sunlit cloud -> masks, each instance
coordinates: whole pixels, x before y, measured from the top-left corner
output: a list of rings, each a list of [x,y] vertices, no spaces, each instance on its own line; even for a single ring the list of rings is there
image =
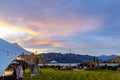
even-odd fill
[[[34,35],[38,33],[37,32],[29,28],[27,28],[24,26],[22,26],[18,24],[19,25],[11,23],[6,20],[2,19],[4,20],[0,19],[0,27],[1,29],[0,30],[8,33],[10,32],[15,33],[15,32],[20,33],[18,32],[26,33]]]
[[[25,32],[33,35],[39,34],[39,33],[29,28],[23,27],[18,27],[17,29]]]
[[[6,30],[11,30],[11,28],[13,28],[16,30],[11,32],[17,32],[17,34],[20,34],[21,33],[25,35],[26,33],[26,36],[20,35],[22,36],[20,37],[16,37],[16,42],[24,46],[24,43],[29,42],[29,44],[34,45],[47,45],[51,47],[64,47],[64,48],[69,46],[69,44],[65,43],[62,41],[57,38],[59,38],[68,37],[66,36],[76,35],[79,31],[79,33],[82,32],[80,33],[88,32],[92,30],[99,29],[101,25],[101,22],[99,20],[91,18],[78,19],[77,17],[71,17],[73,16],[69,17],[67,18],[69,19],[53,18],[49,18],[42,20],[28,20],[28,21],[21,18],[19,18],[19,23],[23,23],[27,26],[25,26],[22,24],[15,24],[18,22],[14,23],[15,22],[9,23],[6,19],[2,20],[0,21],[2,21],[1,26],[5,26],[6,28]],[[25,39],[23,40],[21,40],[21,37],[23,38]]]
[[[87,18],[83,20],[81,19],[70,18],[66,19],[60,19],[58,18],[54,19],[48,18],[50,19],[47,19],[43,21],[39,20],[41,21],[36,21],[28,22],[29,26],[30,25],[36,26],[38,31],[44,34],[48,34],[55,35],[53,34],[64,35],[68,35],[66,36],[71,35],[78,32],[83,32],[96,29],[99,28],[102,23],[98,20],[94,19],[91,19]]]
[[[55,47],[64,47],[65,45],[63,42],[56,39],[50,38],[41,38],[39,37],[35,38],[35,37],[31,39],[26,40],[29,42],[33,44],[34,45],[48,46]]]

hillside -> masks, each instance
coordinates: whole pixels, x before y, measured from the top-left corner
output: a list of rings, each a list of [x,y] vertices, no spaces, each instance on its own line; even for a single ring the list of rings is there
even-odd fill
[[[102,55],[97,57],[99,58],[97,59],[100,59],[102,61],[106,61],[119,57],[118,55]]]
[[[46,63],[50,63],[52,61],[57,61],[59,63],[71,63],[69,62],[73,63],[84,62],[89,61],[93,61],[95,57],[93,56],[86,55],[74,54],[69,53],[65,54],[59,53],[44,53],[39,55],[42,56],[45,62]],[[96,57],[96,59],[97,59],[97,58]]]

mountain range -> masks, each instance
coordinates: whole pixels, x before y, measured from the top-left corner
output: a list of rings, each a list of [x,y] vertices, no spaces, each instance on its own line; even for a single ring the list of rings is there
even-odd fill
[[[93,56],[86,55],[74,54],[70,53],[64,54],[60,53],[56,53],[52,52],[54,53],[44,53],[39,55],[42,56],[43,59],[45,63],[49,63],[53,61],[55,61],[59,63],[74,63],[85,62],[97,60],[97,57]]]
[[[102,60],[100,61],[105,61],[113,59],[119,57],[119,55],[100,55],[102,56],[98,56],[98,59]]]
[[[68,54],[57,53],[51,52],[53,53],[46,53],[40,54],[38,55],[42,56],[42,58],[43,58],[45,63],[49,63],[53,61],[55,61],[59,63],[71,63],[69,62],[74,63],[85,62],[98,60],[101,61],[106,61],[119,57],[118,55],[107,55],[109,56],[105,55],[97,56],[83,55],[78,54],[66,53]]]

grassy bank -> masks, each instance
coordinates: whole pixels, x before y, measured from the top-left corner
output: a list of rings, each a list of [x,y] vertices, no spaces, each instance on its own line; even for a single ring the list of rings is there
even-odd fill
[[[101,70],[97,71],[70,71],[72,72],[68,71],[62,71],[50,69],[42,69],[42,71],[41,69],[42,73],[36,76],[31,78],[29,74],[29,71],[27,70],[24,76],[25,76],[25,80],[120,80],[120,72],[110,71],[105,71]]]

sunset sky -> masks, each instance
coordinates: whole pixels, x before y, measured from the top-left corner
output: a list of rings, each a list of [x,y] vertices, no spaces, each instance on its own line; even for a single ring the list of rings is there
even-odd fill
[[[47,52],[57,52],[68,53],[70,49],[71,49],[73,53],[85,54],[94,55],[100,55],[107,54],[105,55],[116,54],[120,54],[120,0],[0,0],[0,38],[2,38],[12,43],[16,42],[24,48],[28,50],[33,52],[38,51],[38,53]]]

